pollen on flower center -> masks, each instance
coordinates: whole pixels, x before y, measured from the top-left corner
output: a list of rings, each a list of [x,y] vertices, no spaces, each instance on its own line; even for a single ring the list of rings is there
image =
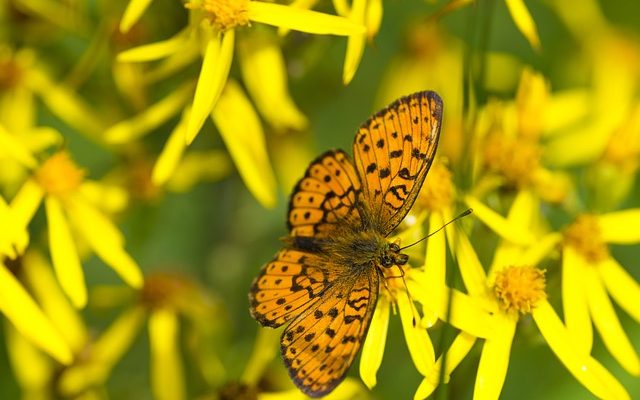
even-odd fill
[[[240,26],[248,25],[249,21],[248,16],[248,12],[249,0],[191,0],[184,6],[190,9],[200,9],[206,13],[206,17],[215,27],[221,31],[225,31]]]
[[[428,176],[428,184],[423,186],[416,203],[432,211],[436,211],[444,209],[451,205],[454,195],[454,187],[452,181],[452,176],[449,170],[443,163],[437,162],[432,166]]]
[[[579,216],[574,223],[569,226],[564,232],[564,242],[575,249],[589,261],[595,263],[609,257],[608,248],[602,239],[601,232],[597,219],[592,215],[585,214]]]
[[[508,138],[501,134],[488,135],[484,150],[484,157],[486,165],[489,169],[502,175],[513,185],[520,187],[530,184],[533,178],[533,174],[538,168],[540,163],[541,151],[534,140]]]
[[[522,314],[531,312],[539,301],[546,299],[546,295],[545,270],[541,270],[530,266],[509,266],[497,273],[493,289],[496,296],[502,309],[508,312],[518,312]]]
[[[48,158],[35,173],[35,179],[48,194],[56,196],[63,196],[76,190],[82,182],[85,174],[84,171],[77,166],[70,157],[69,153],[65,151],[61,151]]]

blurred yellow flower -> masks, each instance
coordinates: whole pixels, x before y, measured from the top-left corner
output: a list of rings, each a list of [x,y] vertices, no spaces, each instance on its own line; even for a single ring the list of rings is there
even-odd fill
[[[87,300],[87,293],[79,254],[74,239],[72,228],[76,229],[96,254],[131,286],[138,287],[142,285],[143,279],[139,266],[124,249],[124,237],[114,224],[96,206],[85,193],[87,187],[91,190],[91,185],[87,186],[84,176],[85,172],[74,163],[68,153],[63,150],[54,154],[42,163],[24,183],[12,201],[10,206],[19,225],[26,227],[32,219],[41,202],[44,202],[48,222],[50,251],[57,277],[63,289],[76,307],[83,308]]]

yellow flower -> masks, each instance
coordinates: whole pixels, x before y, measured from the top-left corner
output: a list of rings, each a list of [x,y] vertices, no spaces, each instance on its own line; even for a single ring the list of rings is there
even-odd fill
[[[640,242],[640,235],[634,227],[640,220],[640,209],[630,209],[600,215],[582,214],[564,231],[562,245],[562,291],[565,320],[568,330],[573,334],[580,332],[576,339],[576,345],[585,351],[590,351],[593,339],[592,322],[600,335],[606,347],[613,357],[632,375],[640,376],[640,359],[624,330],[617,316],[610,297],[640,324],[640,313],[638,307],[640,303],[640,285],[610,253],[608,244],[631,244]]]
[[[187,145],[193,141],[210,113],[214,108],[227,80],[233,56],[236,30],[255,22],[317,34],[352,35],[364,32],[364,27],[345,18],[320,13],[289,6],[250,0],[235,1],[225,0],[191,0],[185,6],[191,10],[191,24],[187,29],[168,41],[144,46],[122,53],[119,58],[122,61],[144,61],[161,58],[189,47],[195,46],[204,48],[202,67],[196,88],[192,107],[184,134]],[[131,1],[126,11],[121,28],[128,29],[143,12],[149,1]],[[199,42],[193,40],[199,38]]]
[[[84,179],[85,172],[76,165],[66,151],[59,151],[40,164],[30,178],[26,180],[12,201],[10,206],[20,226],[26,227],[32,219],[40,204],[44,201],[49,230],[49,247],[57,277],[63,289],[76,307],[83,308],[87,300],[87,295],[83,272],[72,228],[78,231],[96,254],[131,286],[138,287],[142,285],[143,277],[138,265],[124,249],[124,237],[114,224],[96,206],[90,199],[94,185]]]
[[[455,244],[455,253],[468,294],[463,294],[452,288],[450,323],[461,330],[445,355],[440,357],[432,370],[426,376],[415,395],[415,399],[426,398],[439,384],[442,367],[446,383],[454,369],[470,351],[477,338],[484,339],[474,390],[474,399],[494,399],[499,397],[506,377],[512,343],[518,321],[526,315],[531,315],[543,338],[562,363],[581,384],[597,397],[612,399],[628,399],[629,395],[616,379],[599,363],[585,352],[575,347],[574,343],[584,333],[566,329],[546,298],[544,271],[534,267],[545,254],[532,246],[521,246],[503,239],[496,251],[488,275],[484,270],[469,240],[462,234],[457,234]],[[521,224],[520,231],[531,224],[533,211],[530,205],[535,203],[522,198],[515,201],[508,218],[509,226]],[[486,332],[485,336],[475,334],[458,324],[464,321],[465,325],[482,329]],[[462,307],[468,310],[465,314],[457,316],[457,322],[452,319]]]

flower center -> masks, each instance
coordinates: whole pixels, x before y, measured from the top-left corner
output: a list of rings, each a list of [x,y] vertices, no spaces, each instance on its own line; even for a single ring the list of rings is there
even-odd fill
[[[505,135],[496,133],[488,135],[484,150],[485,163],[490,170],[504,176],[510,184],[519,187],[525,186],[531,183],[535,172],[539,168],[541,151],[537,143],[533,140],[509,138],[505,137]]]
[[[85,172],[76,165],[71,159],[68,151],[61,151],[48,158],[35,173],[35,179],[48,194],[61,197],[73,192],[79,187],[83,180]]]
[[[609,256],[608,248],[602,239],[599,225],[595,216],[585,214],[578,217],[575,222],[568,227],[564,232],[564,242],[571,246],[583,255],[590,262],[595,263],[604,259]]]
[[[510,313],[518,313],[523,314],[531,312],[539,301],[546,299],[545,285],[545,270],[541,270],[530,266],[510,266],[503,269],[497,273],[493,289],[495,295],[499,302],[501,308]]]
[[[428,184],[423,186],[418,198],[418,204],[431,211],[439,211],[450,206],[453,200],[454,194],[454,187],[452,181],[452,175],[448,168],[441,162],[436,162],[431,168],[428,175]]]
[[[191,9],[200,9],[204,11],[208,20],[220,31],[225,31],[240,26],[244,26],[249,24],[248,11],[249,0],[190,0],[184,7]]]

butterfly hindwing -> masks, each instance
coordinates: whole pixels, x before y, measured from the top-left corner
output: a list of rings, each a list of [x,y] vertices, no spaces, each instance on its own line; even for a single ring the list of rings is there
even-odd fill
[[[325,237],[335,230],[335,223],[360,224],[360,216],[356,207],[356,202],[360,189],[360,183],[352,163],[346,153],[340,150],[330,150],[319,157],[310,164],[303,178],[299,181],[291,195],[288,216],[288,225],[291,236],[318,237]]]
[[[314,397],[320,396],[329,392],[342,381],[360,348],[365,337],[374,311],[378,293],[378,278],[377,271],[369,270],[350,278],[338,281],[322,295],[321,300],[295,319],[284,331],[281,340],[282,354],[291,377],[296,385],[307,394]]]
[[[362,202],[370,206],[372,222],[385,235],[389,234],[402,220],[412,206],[426,176],[435,154],[441,125],[443,108],[442,101],[435,92],[425,91],[403,97],[379,112],[362,125],[357,132],[353,145],[354,151],[355,165],[362,182]]]
[[[319,300],[321,295],[327,288],[332,278],[322,258],[317,255],[291,249],[282,249],[275,258],[264,266],[253,283],[250,292],[250,310],[253,317],[264,326],[277,327],[301,314]]]

